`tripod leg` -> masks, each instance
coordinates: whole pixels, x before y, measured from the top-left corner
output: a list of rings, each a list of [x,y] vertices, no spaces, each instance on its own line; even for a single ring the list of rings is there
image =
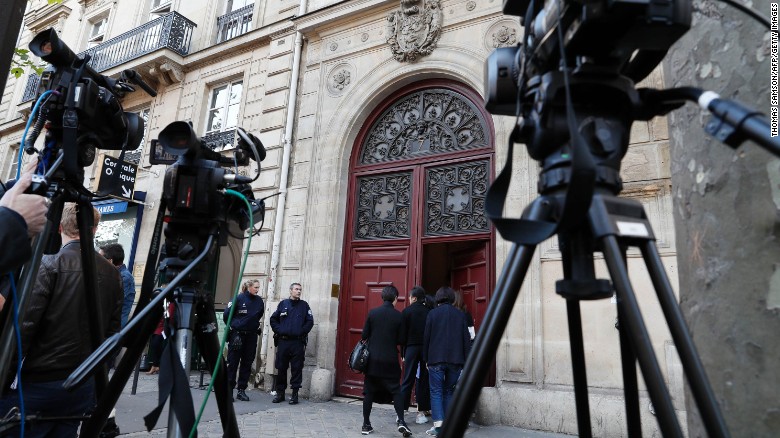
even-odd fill
[[[725,421],[720,410],[706,374],[679,306],[655,245],[653,241],[646,241],[640,248],[658,297],[673,339],[681,360],[692,393],[709,436],[714,437],[725,437],[729,435]]]
[[[592,437],[592,430],[590,416],[586,366],[584,350],[580,302],[577,291],[585,298],[588,294],[584,290],[576,291],[570,290],[573,283],[581,286],[577,289],[585,289],[584,285],[590,280],[595,280],[595,272],[592,256],[592,247],[589,236],[579,232],[559,234],[559,246],[562,256],[562,264],[565,281],[556,283],[556,292],[566,292],[567,317],[577,420],[579,437]]]
[[[525,245],[513,245],[503,269],[484,319],[482,327],[475,341],[466,363],[446,416],[441,437],[448,438],[462,435],[468,425],[468,421],[476,405],[484,378],[490,367],[503,334],[531,262],[535,246]]]
[[[103,342],[106,331],[107,323],[103,318],[103,310],[99,304],[110,298],[99,296],[96,261],[95,257],[93,229],[94,225],[93,206],[88,200],[79,200],[78,205],[78,222],[84,286],[89,317],[90,337],[93,352],[98,349]],[[96,398],[100,398],[106,388],[108,379],[108,369],[104,363],[95,372],[95,380]]]
[[[627,333],[623,328],[626,323],[626,316],[622,306],[617,306],[618,321],[616,327],[618,330],[621,352],[621,362],[623,377],[625,406],[626,408],[627,429],[629,437],[641,437],[642,435],[637,373],[636,370],[636,356]],[[626,252],[624,247],[621,247],[621,256],[624,268],[626,265]]]
[[[621,351],[621,361],[623,376],[625,405],[626,407],[628,437],[642,437],[640,407],[638,393],[638,383],[636,369],[636,361],[637,359],[626,331],[623,327],[626,320],[626,315],[622,308],[618,305],[618,326]]]
[[[176,322],[176,329],[174,337],[168,342],[174,342],[173,346],[169,345],[168,348],[175,348],[182,365],[185,377],[189,380],[192,345],[193,324],[195,315],[195,305],[196,294],[194,290],[181,288],[178,297],[175,296],[177,306],[174,313],[174,319]],[[170,406],[168,420],[168,437],[180,437],[189,436],[191,425],[187,419],[179,418],[177,410],[173,408],[175,404],[179,402],[175,385],[170,397]],[[189,396],[189,386],[186,390]],[[192,404],[191,399],[188,404]],[[161,369],[163,364],[161,360]],[[171,364],[175,366],[179,364]]]
[[[581,312],[579,300],[567,299],[567,315],[570,345],[575,397],[578,431],[580,437],[592,437],[592,432],[590,418],[586,371],[585,365],[583,335],[582,334]]]
[[[665,437],[673,436],[682,438],[683,434],[678,421],[656,357],[633,290],[631,286],[626,267],[622,258],[617,239],[614,235],[608,235],[602,238],[602,250],[617,293],[618,305],[625,316],[623,330],[626,330],[640,365],[646,385],[657,414],[660,429]]]
[[[111,411],[115,405],[136,365],[150,336],[154,331],[158,324],[163,312],[162,306],[158,306],[144,317],[135,335],[127,336],[131,341],[127,344],[125,353],[116,368],[103,395],[99,398],[95,409],[89,419],[82,424],[80,437],[94,437],[99,435]]]
[[[228,385],[226,373],[226,365],[220,350],[220,345],[217,333],[218,327],[215,316],[215,311],[211,296],[206,296],[200,303],[198,309],[198,326],[195,332],[195,338],[199,349],[210,371],[214,369],[216,361],[220,361],[220,367],[217,373],[211,377],[214,381],[214,391],[223,429],[224,437],[236,437],[240,436],[231,396],[231,390]]]

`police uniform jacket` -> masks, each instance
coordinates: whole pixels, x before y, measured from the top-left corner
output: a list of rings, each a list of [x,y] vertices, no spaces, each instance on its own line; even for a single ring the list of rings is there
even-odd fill
[[[387,378],[399,379],[401,372],[399,361],[398,345],[402,345],[402,330],[403,326],[401,312],[395,309],[392,302],[384,302],[382,306],[370,310],[362,332],[362,339],[368,340],[369,357],[366,375]]]
[[[247,291],[244,291],[237,296],[234,301],[236,306],[231,323],[232,329],[244,332],[257,332],[264,313],[264,301],[260,296],[254,295]],[[227,322],[233,302],[230,302],[223,313],[223,322]]]
[[[308,334],[313,327],[313,317],[312,312],[307,302],[303,300],[298,300],[286,299],[280,302],[276,310],[272,315],[270,319],[270,324],[273,331],[281,340],[301,340],[305,341]]]

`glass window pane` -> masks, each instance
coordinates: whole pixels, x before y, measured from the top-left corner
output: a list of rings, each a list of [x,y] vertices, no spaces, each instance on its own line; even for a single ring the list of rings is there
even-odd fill
[[[229,103],[232,104],[238,103],[240,101],[242,92],[242,82],[237,82],[232,85],[230,91],[230,99]]]
[[[226,12],[231,12],[249,5],[253,4],[254,0],[231,0],[233,1],[228,1],[227,8]]]
[[[238,115],[239,109],[239,104],[229,105],[226,118],[225,129],[234,128],[237,124]]]
[[[107,18],[103,18],[99,21],[94,23],[91,36],[95,36],[104,34],[105,33],[105,29],[107,22]]]
[[[227,93],[227,86],[223,86],[214,90],[212,94],[212,101],[210,107],[211,109],[224,107],[226,103]]]
[[[223,120],[222,111],[221,109],[215,109],[217,110],[210,111],[207,126],[207,132],[217,131],[221,129]]]

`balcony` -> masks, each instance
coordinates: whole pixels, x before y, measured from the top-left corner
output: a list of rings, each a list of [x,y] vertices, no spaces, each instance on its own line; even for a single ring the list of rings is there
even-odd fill
[[[177,12],[171,12],[132,30],[108,40],[79,54],[80,58],[89,53],[91,58],[88,65],[98,72],[103,72],[117,66],[122,65],[163,48],[168,49],[179,55],[183,56],[188,54],[195,24]],[[137,69],[143,66],[145,70],[139,71],[143,76],[152,75],[155,80],[170,84],[174,82],[180,82],[183,77],[181,66],[164,54],[154,59],[143,60],[124,67]],[[36,97],[38,90],[39,75],[30,74],[20,104],[31,101]]]
[[[38,85],[40,80],[40,76],[35,73],[31,73],[28,77],[27,83],[21,100],[20,100],[19,104],[21,104],[32,101],[36,97],[38,89]]]
[[[102,72],[162,48],[167,48],[180,55],[184,56],[189,52],[193,29],[197,25],[177,12],[171,12],[165,15],[80,53],[80,57],[89,54],[91,58],[89,65],[98,72]]]
[[[220,43],[236,37],[249,31],[251,27],[254,5],[250,4],[221,16],[217,18],[217,38],[216,42]]]
[[[215,151],[220,152],[224,150],[229,150],[233,148],[236,130],[235,128],[229,130],[208,134],[202,137],[202,144]]]

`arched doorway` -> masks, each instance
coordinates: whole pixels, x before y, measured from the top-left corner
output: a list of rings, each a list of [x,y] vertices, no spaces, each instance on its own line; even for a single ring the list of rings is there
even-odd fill
[[[381,304],[380,292],[385,285],[393,284],[401,293],[397,307],[401,311],[407,304],[407,293],[413,285],[421,285],[431,294],[444,284],[461,289],[479,330],[494,282],[494,232],[484,214],[484,200],[493,170],[493,129],[490,118],[483,108],[481,96],[469,87],[452,81],[430,80],[415,83],[400,90],[380,104],[372,113],[358,135],[351,157],[344,253],[342,264],[342,292],[340,297],[336,365],[336,392],[341,395],[362,396],[363,376],[348,369],[347,361],[352,348],[359,339],[368,311]]]

